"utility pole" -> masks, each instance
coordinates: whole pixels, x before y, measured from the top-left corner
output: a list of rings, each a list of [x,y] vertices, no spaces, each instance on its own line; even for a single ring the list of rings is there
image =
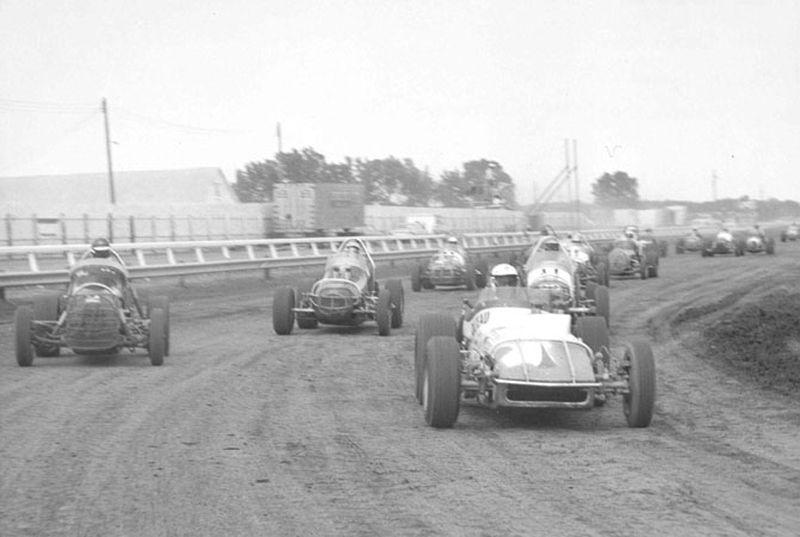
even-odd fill
[[[278,122],[276,128],[276,135],[277,139],[278,153],[282,153],[282,137],[281,126],[280,122]]]
[[[572,154],[573,158],[573,170],[575,178],[575,206],[577,223],[576,221],[576,230],[579,230],[581,226],[581,211],[579,191],[578,161],[577,156],[577,140],[573,138],[572,143],[573,150]]]
[[[110,202],[114,206],[116,202],[113,169],[112,160],[110,135],[108,114],[106,98],[102,98],[102,110],[104,117],[106,150],[108,174]]]
[[[712,170],[712,179],[711,183],[712,191],[712,201],[716,201],[717,199],[717,182],[718,178],[717,175],[716,170]]]

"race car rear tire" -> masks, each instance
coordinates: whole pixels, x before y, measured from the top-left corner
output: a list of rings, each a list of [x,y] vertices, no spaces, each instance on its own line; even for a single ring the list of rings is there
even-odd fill
[[[658,277],[658,265],[653,265],[648,267],[648,275],[651,279],[652,278]]]
[[[775,243],[774,239],[771,238],[767,240],[766,245],[766,253],[769,255],[774,255],[775,253]]]
[[[651,347],[647,341],[637,338],[627,344],[623,361],[629,380],[629,393],[623,395],[623,409],[627,423],[631,427],[647,427],[650,423],[652,418],[656,389],[655,366]]]
[[[476,269],[477,270],[476,277],[476,283],[477,287],[482,289],[485,288],[488,282],[489,269],[487,260],[481,258],[478,262]]]
[[[293,311],[295,299],[295,294],[293,289],[289,287],[280,287],[275,290],[273,301],[273,328],[276,334],[281,335],[287,335],[291,333],[294,324],[295,316]]]
[[[160,308],[164,310],[166,317],[165,335],[166,339],[165,346],[165,356],[169,356],[170,350],[170,313],[168,296],[155,296],[150,298],[148,304],[149,304],[148,308],[149,312],[156,308]]]
[[[579,337],[591,349],[593,353],[601,352],[604,347],[608,349],[610,345],[608,330],[605,319],[598,316],[587,316],[585,317],[580,317],[576,320],[574,332],[576,337]]]
[[[599,284],[593,281],[587,281],[585,288],[585,297],[590,300],[594,300],[596,290]]]
[[[460,354],[458,346],[452,337],[445,336],[435,336],[429,340],[426,346],[426,365],[423,382],[423,409],[426,423],[432,427],[441,428],[447,428],[452,427],[458,417],[460,402]]]
[[[645,280],[648,278],[649,272],[647,265],[646,259],[642,259],[639,269],[640,275],[641,280]]]
[[[392,318],[391,298],[391,291],[388,289],[382,289],[379,294],[375,312],[375,318],[378,328],[378,334],[381,336],[386,336],[390,335]]]
[[[412,292],[420,292],[422,288],[422,282],[421,280],[422,266],[418,265],[412,270],[411,279]]]
[[[390,291],[391,315],[391,328],[402,328],[404,311],[404,289],[401,280],[394,279],[388,281],[386,285],[387,289]]]
[[[22,367],[28,367],[32,365],[34,357],[34,350],[32,345],[31,336],[32,322],[34,318],[34,312],[29,306],[21,306],[16,309],[14,320],[15,324],[15,331],[16,357],[18,365]]]
[[[608,265],[604,261],[600,261],[597,265],[597,283],[606,287],[609,287],[609,276]]]
[[[148,351],[151,365],[155,366],[159,366],[163,365],[166,348],[166,343],[167,339],[166,332],[166,311],[160,308],[152,308],[150,312],[150,322],[148,340]]]
[[[600,285],[595,288],[594,293],[594,297],[596,308],[596,315],[604,319],[607,326],[610,326],[610,295],[607,287]]]
[[[59,317],[59,302],[61,293],[57,292],[42,295],[35,297],[33,307],[35,320],[46,321],[57,321]],[[59,357],[61,348],[57,345],[40,345],[34,347],[36,355],[40,357]]]
[[[451,337],[455,340],[456,329],[453,319],[447,315],[439,314],[432,314],[428,313],[420,316],[415,333],[415,359],[414,363],[415,369],[415,398],[420,405],[423,402],[422,389],[425,361],[425,354],[427,343],[432,337],[439,336],[444,336]]]
[[[464,284],[465,284],[467,290],[472,291],[476,289],[477,285],[476,280],[475,267],[470,263],[466,263],[464,270],[465,270],[464,278],[465,278]]]

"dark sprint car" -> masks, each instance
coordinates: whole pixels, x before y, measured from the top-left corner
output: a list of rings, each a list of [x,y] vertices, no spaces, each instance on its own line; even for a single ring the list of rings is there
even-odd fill
[[[469,290],[473,290],[477,287],[482,288],[486,286],[488,266],[485,260],[474,260],[465,247],[454,239],[449,239],[447,243],[441,248],[429,259],[421,263],[411,271],[412,291],[418,292],[424,289],[432,289],[438,286],[464,286]]]
[[[68,348],[77,354],[113,354],[126,347],[132,352],[139,348],[147,350],[152,365],[162,365],[165,356],[169,354],[169,305],[166,297],[152,297],[149,301],[148,311],[144,312],[130,284],[128,271],[117,257],[103,259],[91,258],[78,261],[70,272],[70,282],[66,294],[50,293],[34,297],[32,306],[19,306],[15,316],[17,362],[21,366],[31,366],[35,357],[58,357],[62,348]]]
[[[620,277],[637,276],[643,279],[658,276],[659,256],[659,245],[649,241],[641,241],[629,238],[621,238],[614,241],[608,254],[608,269],[610,275]]]
[[[401,280],[389,280],[384,288],[380,288],[375,276],[375,264],[363,240],[356,238],[349,238],[342,242],[338,250],[326,260],[323,277],[306,288],[296,289],[284,286],[276,289],[273,301],[273,330],[280,335],[291,334],[296,319],[298,327],[304,329],[316,328],[319,323],[332,325],[357,326],[368,320],[377,322],[379,335],[388,336],[392,328],[402,327],[404,306],[404,292]]]

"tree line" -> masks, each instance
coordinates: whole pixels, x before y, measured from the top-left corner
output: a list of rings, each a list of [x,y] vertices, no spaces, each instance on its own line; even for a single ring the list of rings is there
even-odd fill
[[[434,179],[427,169],[419,169],[411,159],[401,159],[391,156],[381,159],[346,158],[342,163],[327,162],[325,156],[309,147],[302,149],[276,153],[273,158],[247,163],[242,170],[236,170],[236,182],[233,186],[241,202],[268,202],[273,200],[274,185],[281,182],[302,183],[361,183],[364,187],[367,204],[419,206],[471,207],[493,205],[517,208],[513,180],[497,161],[482,159],[465,162],[461,168],[443,172],[439,178]]]

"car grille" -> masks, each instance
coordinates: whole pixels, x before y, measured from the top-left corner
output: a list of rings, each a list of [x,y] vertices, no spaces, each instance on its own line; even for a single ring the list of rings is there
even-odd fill
[[[118,309],[113,298],[101,295],[78,295],[70,298],[67,307],[67,314],[65,322],[65,341],[69,347],[81,349],[109,349],[118,345],[122,339],[121,328],[121,323]]]

